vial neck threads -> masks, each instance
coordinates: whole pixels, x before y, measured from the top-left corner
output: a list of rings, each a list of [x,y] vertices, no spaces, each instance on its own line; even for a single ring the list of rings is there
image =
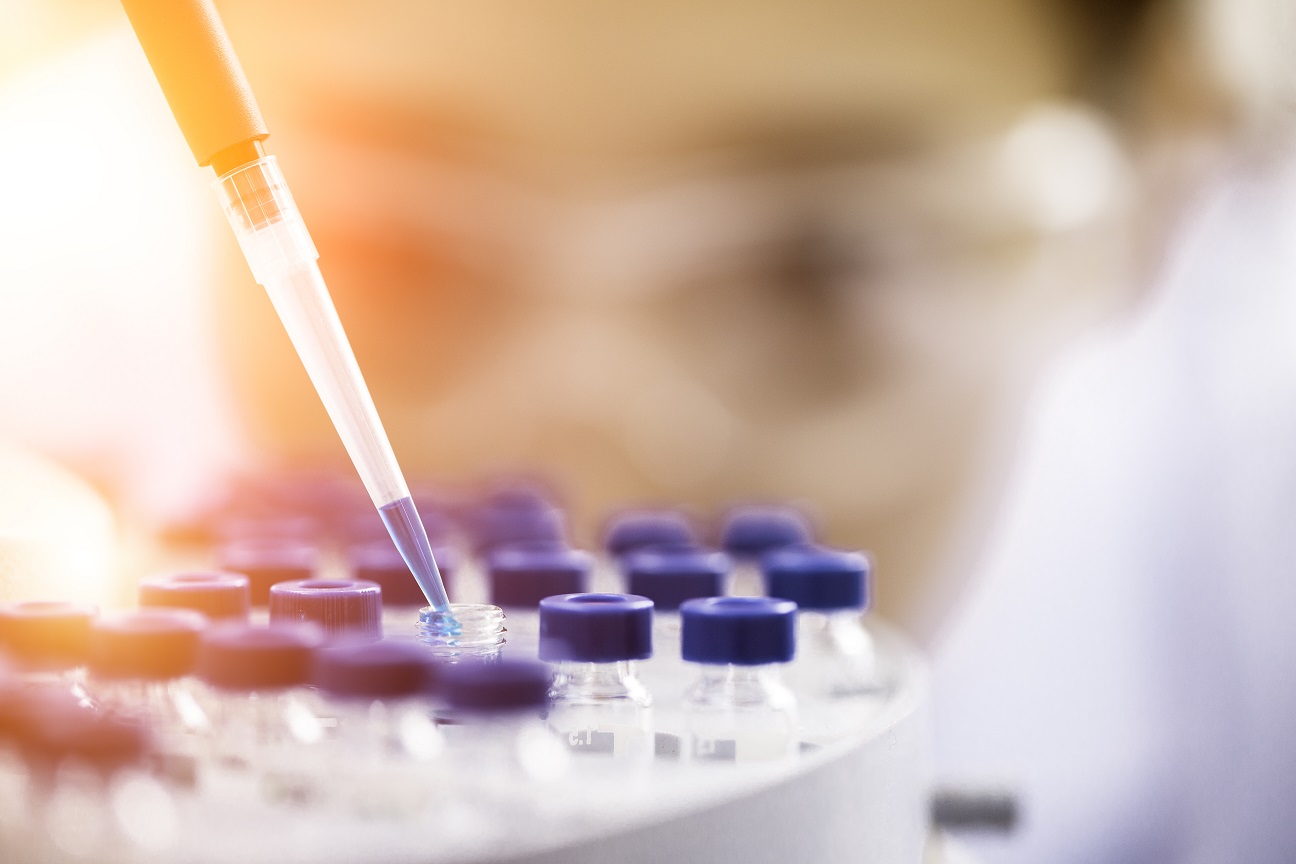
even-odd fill
[[[496,657],[505,642],[505,616],[501,607],[484,604],[451,604],[449,616],[429,606],[420,609],[416,636],[437,654],[450,657]]]
[[[631,703],[643,707],[649,707],[652,701],[650,693],[638,677],[635,661],[619,661],[608,663],[568,662],[557,663],[551,697],[556,702],[571,704]]]
[[[685,702],[694,707],[733,708],[744,710],[762,710],[783,711],[795,709],[795,697],[781,679],[780,667],[775,664],[751,665],[707,665],[700,665],[699,677],[685,695]]]

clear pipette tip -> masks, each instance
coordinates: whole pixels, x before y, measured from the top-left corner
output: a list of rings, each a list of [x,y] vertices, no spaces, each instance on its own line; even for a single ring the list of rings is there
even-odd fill
[[[435,561],[423,524],[412,499],[407,496],[379,507],[378,511],[394,543],[411,571],[434,612],[445,616],[449,625],[456,629],[458,625],[450,614],[450,604],[439,569]]]

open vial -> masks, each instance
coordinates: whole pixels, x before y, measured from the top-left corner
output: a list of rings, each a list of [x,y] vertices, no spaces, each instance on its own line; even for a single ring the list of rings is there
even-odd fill
[[[437,659],[449,662],[468,660],[485,661],[498,660],[506,642],[505,615],[501,607],[485,604],[451,604],[449,614],[438,612],[428,605],[420,610],[416,629],[418,641],[428,648]]]

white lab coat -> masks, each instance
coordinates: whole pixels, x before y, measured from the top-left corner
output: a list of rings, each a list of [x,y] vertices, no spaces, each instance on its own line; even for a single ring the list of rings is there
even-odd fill
[[[1296,165],[1236,175],[1206,199],[1172,259],[1163,285],[1136,317],[1088,340],[1051,373],[1032,419],[1007,510],[982,569],[982,581],[935,653],[939,764],[944,778],[1012,780],[1022,794],[1025,819],[1015,837],[975,843],[986,862],[1296,862]]]

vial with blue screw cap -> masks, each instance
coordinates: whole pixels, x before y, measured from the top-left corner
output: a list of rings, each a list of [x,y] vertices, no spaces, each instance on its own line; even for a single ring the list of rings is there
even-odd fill
[[[698,664],[698,678],[684,695],[686,739],[685,752],[693,762],[762,762],[788,758],[798,751],[796,698],[780,678],[780,668],[794,658],[796,641],[796,604],[791,601],[756,597],[724,597],[688,600],[681,607],[683,660]]]
[[[785,547],[768,553],[762,560],[767,596],[795,601],[799,611],[799,658],[790,671],[790,679],[798,690],[815,698],[842,699],[874,696],[885,691],[885,684],[879,672],[872,637],[862,624],[862,616],[869,606],[871,570],[867,555],[806,544]]]
[[[731,558],[723,553],[696,547],[661,546],[636,551],[624,556],[620,562],[628,593],[650,598],[654,605],[654,661],[643,668],[641,674],[650,688],[662,692],[664,687],[677,688],[676,681],[683,670],[679,655],[680,637],[679,606],[689,599],[724,595],[726,584],[732,565]]]
[[[549,724],[573,752],[630,759],[651,759],[653,752],[650,711],[652,697],[637,675],[636,663],[652,656],[652,601],[645,597],[622,594],[578,593],[545,598],[540,604],[540,659],[557,663],[548,718]]]

